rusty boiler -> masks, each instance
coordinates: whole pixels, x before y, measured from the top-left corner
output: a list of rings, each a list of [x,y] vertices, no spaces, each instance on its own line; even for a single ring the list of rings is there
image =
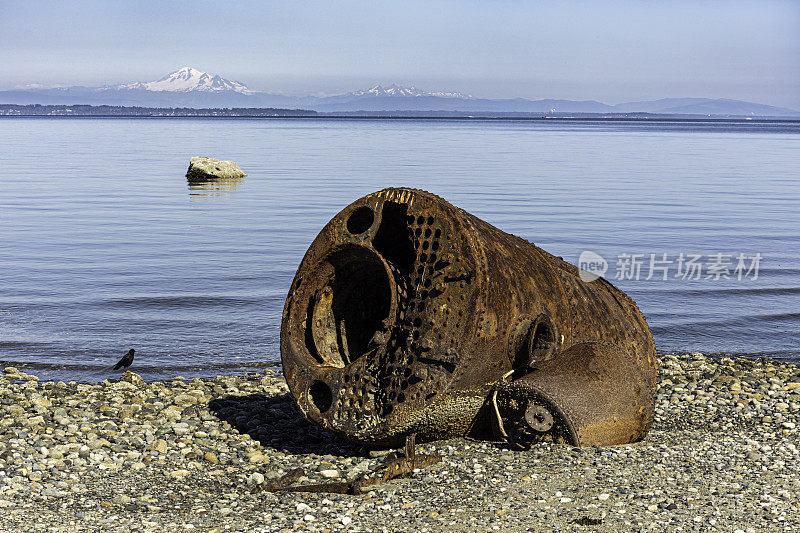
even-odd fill
[[[308,419],[338,436],[372,446],[397,445],[414,433],[419,441],[465,436],[502,439],[519,448],[541,441],[565,442],[576,446],[622,444],[643,439],[652,424],[657,370],[652,334],[634,302],[606,280],[582,281],[578,269],[525,240],[504,232],[427,191],[391,187],[356,200],[333,218],[312,242],[295,275],[285,304],[281,328],[282,367],[291,392]]]

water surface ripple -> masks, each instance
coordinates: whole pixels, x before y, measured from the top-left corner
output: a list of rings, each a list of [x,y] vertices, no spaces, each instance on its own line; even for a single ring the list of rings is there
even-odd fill
[[[355,198],[387,186],[408,186],[430,190],[506,231],[522,236],[575,264],[581,251],[592,250],[610,261],[609,279],[631,295],[646,315],[660,350],[726,352],[800,359],[800,126],[796,123],[674,121],[620,122],[581,121],[130,119],[5,119],[0,119],[0,158],[3,168],[0,201],[0,365],[26,365],[42,377],[95,381],[114,375],[107,369],[132,346],[138,351],[133,368],[148,379],[240,372],[279,362],[279,324],[286,291],[305,250],[324,223]],[[650,253],[676,260],[679,254],[762,254],[758,279],[681,280],[673,263],[666,282],[659,273],[646,281]],[[236,160],[248,174],[244,180],[189,187],[183,175],[192,154]],[[621,254],[644,254],[640,279],[615,280],[615,267]]]

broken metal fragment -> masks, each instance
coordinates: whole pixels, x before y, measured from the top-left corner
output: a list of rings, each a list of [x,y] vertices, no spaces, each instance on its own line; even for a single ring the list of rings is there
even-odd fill
[[[392,457],[388,457],[384,464],[367,473],[361,474],[351,481],[304,485],[289,486],[303,475],[302,469],[296,469],[279,479],[277,483],[267,486],[262,490],[273,491],[327,493],[359,495],[370,491],[374,486],[385,483],[394,479],[410,476],[415,469],[421,469],[437,463],[441,460],[441,456],[434,454],[415,454],[415,434],[406,437],[405,449],[404,454],[398,454]],[[299,471],[299,476],[295,474]]]
[[[580,446],[633,442],[644,437],[652,424],[657,366],[652,337],[642,314],[632,300],[606,280],[582,281],[578,269],[523,239],[504,232],[432,194],[417,190],[392,188],[360,198],[334,217],[313,241],[299,267],[287,296],[281,327],[281,349],[284,374],[293,396],[309,420],[343,438],[373,446],[399,445],[410,433],[425,441],[460,436],[491,438],[492,433],[520,448],[545,439]]]
[[[263,484],[254,488],[252,492],[265,491],[273,492],[276,491],[283,490],[297,482],[305,473],[302,468],[296,468],[291,470],[276,480],[264,482]]]

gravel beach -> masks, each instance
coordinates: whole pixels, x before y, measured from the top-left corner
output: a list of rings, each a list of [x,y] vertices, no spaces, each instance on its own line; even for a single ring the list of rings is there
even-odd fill
[[[380,465],[387,451],[372,451],[337,440],[307,423],[287,393],[285,382],[268,370],[262,374],[147,383],[133,372],[97,384],[42,382],[20,369],[6,368],[0,379],[0,531],[351,531],[744,531],[800,531],[800,455],[797,427],[800,410],[800,367],[792,364],[689,354],[661,354],[661,366],[655,425],[645,441],[627,446],[579,449],[561,445],[539,445],[528,451],[513,451],[494,443],[458,439],[420,445],[417,452],[441,454],[442,462],[358,496],[263,491],[267,483],[298,467],[305,471],[301,484],[348,480]]]

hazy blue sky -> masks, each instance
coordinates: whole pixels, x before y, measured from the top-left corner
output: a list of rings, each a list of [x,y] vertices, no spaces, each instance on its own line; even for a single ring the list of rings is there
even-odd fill
[[[617,1],[597,2],[437,1],[353,2],[257,1],[235,2],[194,0],[74,1],[0,0],[0,88],[9,88],[27,83],[86,85],[152,80],[185,65],[241,81],[253,89],[297,94],[345,92],[378,83],[415,84],[421,88],[467,92],[482,97],[597,99],[608,103],[666,97],[725,97],[800,108],[800,1],[705,2],[701,1]]]

